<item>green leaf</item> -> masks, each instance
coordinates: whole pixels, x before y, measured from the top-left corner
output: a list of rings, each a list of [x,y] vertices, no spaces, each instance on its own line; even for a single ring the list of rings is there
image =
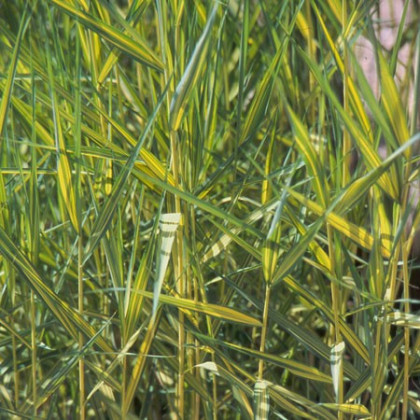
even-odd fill
[[[395,311],[386,315],[385,318],[386,322],[394,325],[406,327],[414,329],[420,329],[420,316],[414,314],[406,313],[399,311]]]
[[[163,70],[163,66],[161,62],[156,56],[151,49],[147,46],[145,42],[140,42],[138,38],[134,41],[115,28],[76,8],[69,2],[65,2],[58,0],[47,0],[55,5],[61,10],[79,21],[83,25],[90,29],[109,42],[119,50],[128,54],[140,62],[148,66],[157,70]]]
[[[10,62],[4,87],[2,87],[2,92],[3,92],[0,103],[0,144],[2,137],[6,121],[7,112],[8,108],[11,98],[16,71],[22,40],[25,34],[28,24],[30,20],[30,15],[28,15],[28,3],[26,3],[25,7],[21,16],[19,30],[14,47],[11,62]]]
[[[156,277],[154,282],[153,303],[152,313],[155,315],[163,282],[167,268],[176,232],[181,220],[181,213],[166,213],[160,215],[159,226],[159,242],[156,267],[157,267]]]
[[[327,82],[316,63],[315,64],[299,46],[297,50],[308,66],[318,81],[323,91],[328,97],[340,115],[344,123],[358,146],[361,153],[369,169],[377,168],[381,164],[381,160],[377,153],[372,146],[358,125],[356,121],[352,120],[350,116],[344,110],[331,86]],[[396,177],[385,172],[378,181],[382,189],[388,193],[392,198],[396,199],[399,195],[399,187],[396,183]]]
[[[322,406],[332,409],[345,414],[353,415],[359,417],[369,417],[372,415],[371,414],[367,408],[363,405],[359,404],[341,404],[327,403],[323,403]]]
[[[120,196],[122,196],[139,153],[156,118],[161,105],[165,97],[169,84],[167,84],[162,95],[153,112],[144,130],[137,143],[133,148],[127,161],[117,178],[113,186],[112,191],[99,214],[92,229],[88,250],[85,252],[84,262],[86,262],[107,230],[118,205]]]
[[[214,23],[218,8],[218,4],[217,2],[211,13],[201,36],[197,43],[187,66],[177,86],[171,101],[170,108],[170,129],[176,131],[180,125],[186,108],[191,101],[191,93],[201,73],[205,60],[208,42],[210,37],[211,30]]]
[[[9,262],[12,266],[22,274],[34,291],[73,338],[74,340],[78,341],[78,331],[82,332],[89,340],[96,335],[95,329],[74,309],[70,305],[64,301],[52,290],[48,287],[43,279],[23,253],[17,247],[13,241],[8,236],[4,230],[0,227],[0,252]],[[100,335],[96,339],[95,344],[101,348],[104,352],[113,352],[112,348]]]
[[[339,394],[339,388],[342,382],[340,379],[340,372],[342,371],[343,357],[344,352],[345,348],[345,342],[341,341],[333,346],[331,349],[331,360],[330,358],[331,366],[331,370],[333,382],[334,391],[337,399]]]
[[[371,250],[374,243],[373,237],[362,227],[357,226],[335,213],[331,211],[326,216],[326,220],[337,230],[354,241],[359,245],[366,249]],[[323,216],[325,213],[323,209],[316,203],[299,193],[289,188],[290,195],[300,202],[303,205],[313,212],[318,216]],[[390,257],[390,248],[387,248],[387,243],[383,242],[381,248],[382,253],[386,259]]]
[[[254,391],[254,420],[268,420],[269,416],[270,409],[270,405],[268,387],[268,383],[263,380],[259,380],[255,382]]]
[[[195,333],[198,339],[204,343],[215,345],[219,345],[223,347],[228,348],[255,358],[264,360],[265,361],[287,369],[296,376],[312,380],[330,384],[332,383],[331,377],[322,372],[318,369],[299,362],[272,354],[262,352],[224,341],[207,337],[201,334]]]
[[[287,110],[294,132],[294,137],[296,145],[306,164],[310,176],[312,177],[316,196],[319,203],[323,208],[327,208],[328,184],[322,164],[309,137],[309,134],[306,128],[293,111],[291,107],[287,105]]]
[[[166,304],[190,311],[197,311],[213,317],[237,323],[259,327],[261,326],[261,322],[250,316],[228,307],[188,299],[160,294],[159,299],[159,303]],[[139,290],[138,293],[148,298],[152,299],[154,298],[154,294],[150,292]]]

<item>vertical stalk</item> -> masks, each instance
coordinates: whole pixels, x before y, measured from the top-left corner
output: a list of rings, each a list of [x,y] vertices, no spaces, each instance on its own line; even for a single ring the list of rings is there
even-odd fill
[[[178,333],[178,361],[179,365],[178,376],[178,386],[177,393],[178,413],[181,419],[184,418],[184,402],[185,398],[184,391],[185,351],[184,353],[185,342],[184,315],[180,310],[177,316],[179,316]],[[183,221],[181,220],[180,226],[176,233],[176,237],[174,251],[174,273],[177,286],[177,291],[181,297],[185,297],[185,285],[183,269],[183,255],[182,248],[183,226]],[[180,165],[177,144],[177,133],[173,130],[171,130],[170,137],[170,143],[172,163],[172,171],[174,179],[175,188],[179,188],[179,173]],[[174,200],[175,213],[181,213],[181,205],[179,197],[175,195]]]
[[[125,355],[123,356],[122,365],[122,383],[121,396],[121,400],[122,402],[126,401],[126,394],[127,374],[127,356]],[[126,410],[124,409],[122,410],[121,411],[121,420],[125,420],[126,418]]]
[[[339,317],[340,307],[339,302],[340,302],[338,285],[333,281],[331,284],[331,292],[332,304],[334,315],[334,338],[336,343],[341,342],[341,337],[339,323]],[[329,249],[329,256],[331,263],[331,271],[334,276],[335,270],[335,261],[334,248],[335,250],[334,241],[334,235],[333,230],[330,224],[328,224],[327,229]]]
[[[37,363],[36,330],[36,312],[34,294],[33,290],[31,290],[30,295],[31,327],[31,356],[32,390],[33,412],[33,416],[36,417],[37,405],[37,368],[36,370]]]
[[[309,57],[316,63],[316,45],[314,41],[314,28],[312,19],[311,6],[311,0],[306,0],[304,10],[306,18],[307,26],[307,49]],[[315,121],[315,102],[311,102],[309,111],[309,115],[310,121]],[[315,78],[311,71],[309,73],[309,90],[313,91],[315,84]]]
[[[78,311],[83,317],[84,307],[83,272],[83,241],[81,183],[81,114],[81,61],[80,34],[76,38],[76,64],[77,84],[75,94],[75,126],[74,133],[76,164],[76,171],[75,178],[76,192],[75,196],[76,204],[78,243],[77,271],[78,285]],[[79,416],[80,420],[85,420],[86,416],[85,399],[85,369],[84,356],[80,355],[78,362],[79,378]],[[83,335],[79,331],[78,338],[78,348],[81,353],[84,343]]]
[[[19,406],[18,401],[19,403],[19,378],[18,365],[17,346],[16,339],[15,335],[12,335],[12,346],[13,362],[14,384],[14,400],[15,406]],[[11,326],[12,325],[14,324],[13,317],[10,317]]]
[[[348,95],[348,58],[347,47],[345,38],[347,17],[347,1],[343,0],[342,7],[342,25],[343,47],[343,60],[344,64],[343,81],[343,105],[346,112],[349,112]],[[333,281],[331,285],[331,294],[334,317],[335,345],[341,342],[341,336],[339,323],[341,308],[340,290],[339,286]],[[351,144],[348,132],[344,127],[343,134],[343,163],[341,184],[343,187],[347,185],[350,179],[349,169],[350,167],[350,158]],[[336,272],[335,267],[336,263],[334,251],[335,250],[334,241],[334,234],[330,225],[327,226],[329,249],[329,253],[331,264],[331,271],[334,276]],[[344,399],[343,380],[343,364],[339,363],[340,368],[339,373],[337,403],[342,404]],[[337,419],[343,420],[343,413],[338,410]]]
[[[34,163],[37,162],[37,155],[36,148],[33,146],[31,151],[33,166],[32,164],[30,187],[30,219],[31,227],[29,230],[31,246],[31,259],[35,266],[36,266],[38,258],[39,240],[39,233],[38,229],[39,223],[39,198],[37,192],[37,165]],[[30,291],[30,312],[31,342],[31,356],[32,390],[33,412],[33,416],[36,417],[37,411],[37,356],[36,333],[36,316],[35,295],[32,289]],[[37,140],[35,127],[36,117],[35,113],[36,105],[36,86],[34,78],[34,72],[31,68],[32,100],[33,100],[32,107],[32,127],[31,138],[34,145]]]
[[[213,375],[212,388],[212,399],[213,405],[212,403],[213,409],[213,420],[217,420],[217,382],[216,375]],[[212,362],[215,363],[216,363],[216,359],[214,353],[212,355]]]
[[[167,26],[166,22],[168,11],[168,3],[161,0],[157,2],[158,22],[159,29],[158,34],[161,47],[162,60],[164,65],[164,81],[166,86],[170,76],[177,72],[173,62],[178,51],[180,41],[179,37],[180,25],[174,24],[174,52],[173,56],[168,49],[167,36]],[[179,310],[178,317],[178,385],[176,390],[177,398],[177,407],[179,418],[184,419],[184,381],[185,359],[184,349],[185,345],[184,314]],[[173,248],[174,274],[177,286],[176,290],[183,298],[185,294],[185,287],[183,275],[183,247],[182,243],[183,233],[183,221],[181,218],[181,223],[176,233],[175,242]],[[171,167],[175,187],[179,189],[179,175],[180,165],[177,144],[177,132],[171,129],[169,134],[170,140],[170,145]],[[176,78],[172,78],[167,97],[168,121],[170,120],[170,108],[171,100],[173,95]],[[183,1],[180,6],[175,0],[172,4],[173,8],[176,12],[177,24],[181,18],[183,9]],[[174,196],[173,206],[176,213],[181,213],[181,205],[179,197]],[[182,59],[179,64],[182,65]]]
[[[82,231],[80,231],[78,241],[78,309],[80,314],[83,315],[84,308],[83,301],[83,258],[82,235]],[[86,420],[85,399],[85,377],[84,373],[85,369],[84,358],[82,355],[79,359],[79,416],[80,420]],[[78,337],[78,341],[79,351],[81,351],[83,347],[84,341],[82,333],[80,332]]]
[[[184,315],[181,311],[178,311],[178,384],[177,394],[178,414],[182,420],[184,416],[185,395],[184,390],[185,350],[185,344]],[[175,260],[174,269],[175,279],[178,286],[177,290],[181,297],[185,297],[185,287],[183,263],[183,253],[182,240],[184,228],[184,223],[182,219],[180,225],[176,233],[176,237],[174,251]],[[179,177],[181,165],[180,159],[180,155],[178,151],[178,133],[171,128],[170,137],[170,144],[172,163],[172,172],[174,179],[175,188],[179,188]],[[174,10],[176,10],[176,19],[174,39],[174,56],[181,51],[180,46],[181,42],[180,38],[181,21],[184,8],[184,1],[180,2],[174,1]],[[181,201],[178,196],[174,196],[175,213],[181,213]],[[179,74],[182,74],[184,70],[184,59],[179,60]],[[176,71],[174,65],[174,72]]]
[[[269,302],[270,298],[271,286],[269,283],[266,283],[265,298],[264,302],[263,317],[263,323],[261,335],[260,350],[261,353],[265,352],[266,337],[267,333],[268,319]],[[262,357],[259,361],[258,376],[258,380],[263,380],[264,364]]]
[[[196,289],[194,298],[198,301],[198,298],[201,297],[203,303],[207,303],[207,298],[203,280],[200,270],[199,265],[197,267],[197,279],[194,283]],[[195,241],[197,237],[196,228],[196,220],[194,207],[190,205],[190,227],[192,247],[193,252],[197,252],[197,247]],[[212,403],[212,416],[213,420],[217,420],[217,375],[211,375],[212,388],[211,395]],[[205,317],[207,328],[207,333],[210,337],[214,337],[211,318],[207,315]],[[196,344],[196,365],[202,362],[199,342],[197,339]],[[213,351],[211,355],[212,362],[216,364],[216,359]],[[200,378],[200,371],[197,369],[197,378]],[[208,404],[207,402],[203,402],[203,404]],[[199,406],[197,406],[197,410],[199,410]],[[197,398],[200,398],[198,394]]]
[[[331,293],[332,303],[334,318],[334,335],[335,345],[342,341],[341,337],[339,321],[340,317],[340,292],[339,287],[334,280],[331,284]],[[335,250],[334,241],[334,233],[330,224],[327,224],[327,230],[329,249],[329,255],[331,263],[331,273],[335,276],[335,259],[334,248]],[[337,403],[342,404],[344,399],[343,386],[343,365],[344,364],[340,363],[338,395],[337,396]],[[340,410],[338,413],[338,420],[343,420],[343,414]]]
[[[239,69],[239,79],[237,116],[236,120],[237,122],[237,136],[235,140],[234,151],[234,157],[235,167],[238,157],[238,149],[239,145],[238,143],[241,136],[242,129],[241,125],[242,119],[243,106],[244,92],[244,85],[246,65],[247,53],[248,47],[249,25],[249,0],[243,0],[243,17],[242,21],[241,42],[240,46]],[[236,177],[236,170],[235,175]]]
[[[402,417],[403,420],[407,419],[408,413],[408,398],[409,384],[410,362],[409,358],[410,352],[410,328],[407,324],[404,328],[404,362],[403,394]],[[409,314],[411,309],[409,299],[409,284],[410,278],[408,266],[409,252],[409,243],[405,243],[402,249],[402,257],[403,263],[402,267],[403,281],[403,287],[404,309],[405,314]],[[403,233],[403,238],[407,237]]]
[[[371,410],[373,417],[378,416],[381,411],[382,403],[382,391],[381,387],[377,385],[377,383],[382,384],[384,370],[382,365],[383,363],[383,355],[384,349],[383,344],[383,335],[384,335],[382,323],[380,320],[376,325],[375,332],[374,355],[373,366],[372,371],[376,380],[373,380],[372,387],[372,395]],[[379,381],[376,379],[379,378]]]
[[[343,50],[343,62],[344,66],[343,75],[343,105],[344,109],[347,114],[350,112],[349,102],[348,83],[349,73],[348,73],[350,66],[348,55],[348,48],[346,40],[347,24],[347,1],[343,0],[342,9],[342,28]],[[344,162],[342,174],[342,187],[346,186],[350,180],[350,171],[351,149],[351,141],[350,136],[348,131],[344,126],[343,131],[343,162]]]
[[[185,281],[186,297],[191,300],[198,301],[198,297],[196,293],[193,293],[193,289],[196,292],[196,286],[195,286],[191,269],[191,263],[188,251],[184,257],[183,264],[185,268]],[[194,368],[196,353],[191,346],[195,342],[194,338],[188,329],[186,333],[187,355],[187,368],[189,371],[194,370],[198,372],[199,368]],[[195,393],[191,393],[191,408],[190,415],[192,419],[199,420],[199,414],[198,410],[199,404],[199,394],[194,392]],[[187,203],[183,203],[184,214],[183,223],[183,233],[186,238],[190,238],[190,228],[188,215],[189,215]],[[200,363],[198,360],[196,364]]]

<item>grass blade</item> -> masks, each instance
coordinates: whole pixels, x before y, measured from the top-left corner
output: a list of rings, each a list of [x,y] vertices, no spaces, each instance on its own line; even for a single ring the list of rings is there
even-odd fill
[[[27,3],[24,9],[20,23],[19,30],[14,47],[11,61],[3,90],[3,94],[1,98],[0,105],[0,143],[2,138],[2,136],[6,121],[7,111],[11,98],[17,65],[19,57],[20,49],[23,36],[24,37],[26,29],[30,20],[30,15],[28,15],[28,8]]]
[[[71,336],[77,341],[78,337],[77,331],[81,331],[89,339],[96,335],[96,331],[92,326],[80,316],[80,314],[71,307],[49,288],[30,262],[9,237],[4,230],[0,227],[0,251],[3,255],[15,269],[19,271],[28,282],[38,296],[46,305]],[[106,352],[112,352],[112,348],[101,336],[97,336],[95,344]]]
[[[175,233],[181,220],[181,213],[164,213],[166,214],[161,214],[159,222],[160,236],[159,234],[160,242],[158,249],[157,261],[156,265],[157,269],[154,285],[152,314],[155,316],[161,290],[169,260],[173,244],[175,237]]]
[[[75,8],[71,3],[58,0],[47,0],[55,5],[61,10],[79,21],[83,25],[90,29],[108,41],[119,50],[128,54],[140,62],[154,69],[159,70],[163,69],[162,63],[160,61],[148,46],[143,42],[140,43],[138,37],[136,41],[134,41],[115,28],[102,21],[100,21],[94,17],[82,11]]]
[[[161,105],[164,99],[169,85],[167,85],[148,122],[144,130],[137,143],[133,148],[127,161],[117,178],[113,186],[112,191],[102,209],[92,229],[90,242],[87,250],[85,254],[84,262],[86,262],[96,247],[108,228],[110,223],[119,203],[119,199],[122,195],[127,182],[132,171],[140,150],[141,149],[158,114]]]
[[[201,36],[196,45],[188,64],[182,77],[177,86],[171,101],[170,108],[170,126],[171,130],[176,131],[180,125],[187,105],[191,100],[190,95],[194,86],[195,86],[199,77],[205,61],[207,46],[212,28],[214,23],[218,8],[217,2],[211,13]]]

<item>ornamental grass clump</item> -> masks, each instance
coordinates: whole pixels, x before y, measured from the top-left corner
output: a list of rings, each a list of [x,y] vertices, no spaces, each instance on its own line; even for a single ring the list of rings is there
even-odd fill
[[[15,1],[0,4],[0,418],[9,419],[320,419],[415,419],[420,415],[419,375],[418,252],[419,105],[419,10],[415,0],[390,2],[233,0],[227,1],[49,0]]]

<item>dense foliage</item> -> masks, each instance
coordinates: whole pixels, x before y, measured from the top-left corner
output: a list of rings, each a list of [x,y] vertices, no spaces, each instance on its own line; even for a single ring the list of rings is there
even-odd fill
[[[0,349],[0,418],[61,419],[257,419],[416,418],[420,410],[418,381],[420,342],[414,295],[419,284],[413,270],[413,243],[416,239],[417,131],[417,52],[420,46],[415,1],[406,1],[394,23],[394,44],[386,50],[378,41],[377,1],[173,0],[18,0],[0,3]],[[363,65],[366,56],[353,54],[360,39],[368,40],[376,66],[372,76]],[[394,78],[402,47],[409,50],[403,78]]]

